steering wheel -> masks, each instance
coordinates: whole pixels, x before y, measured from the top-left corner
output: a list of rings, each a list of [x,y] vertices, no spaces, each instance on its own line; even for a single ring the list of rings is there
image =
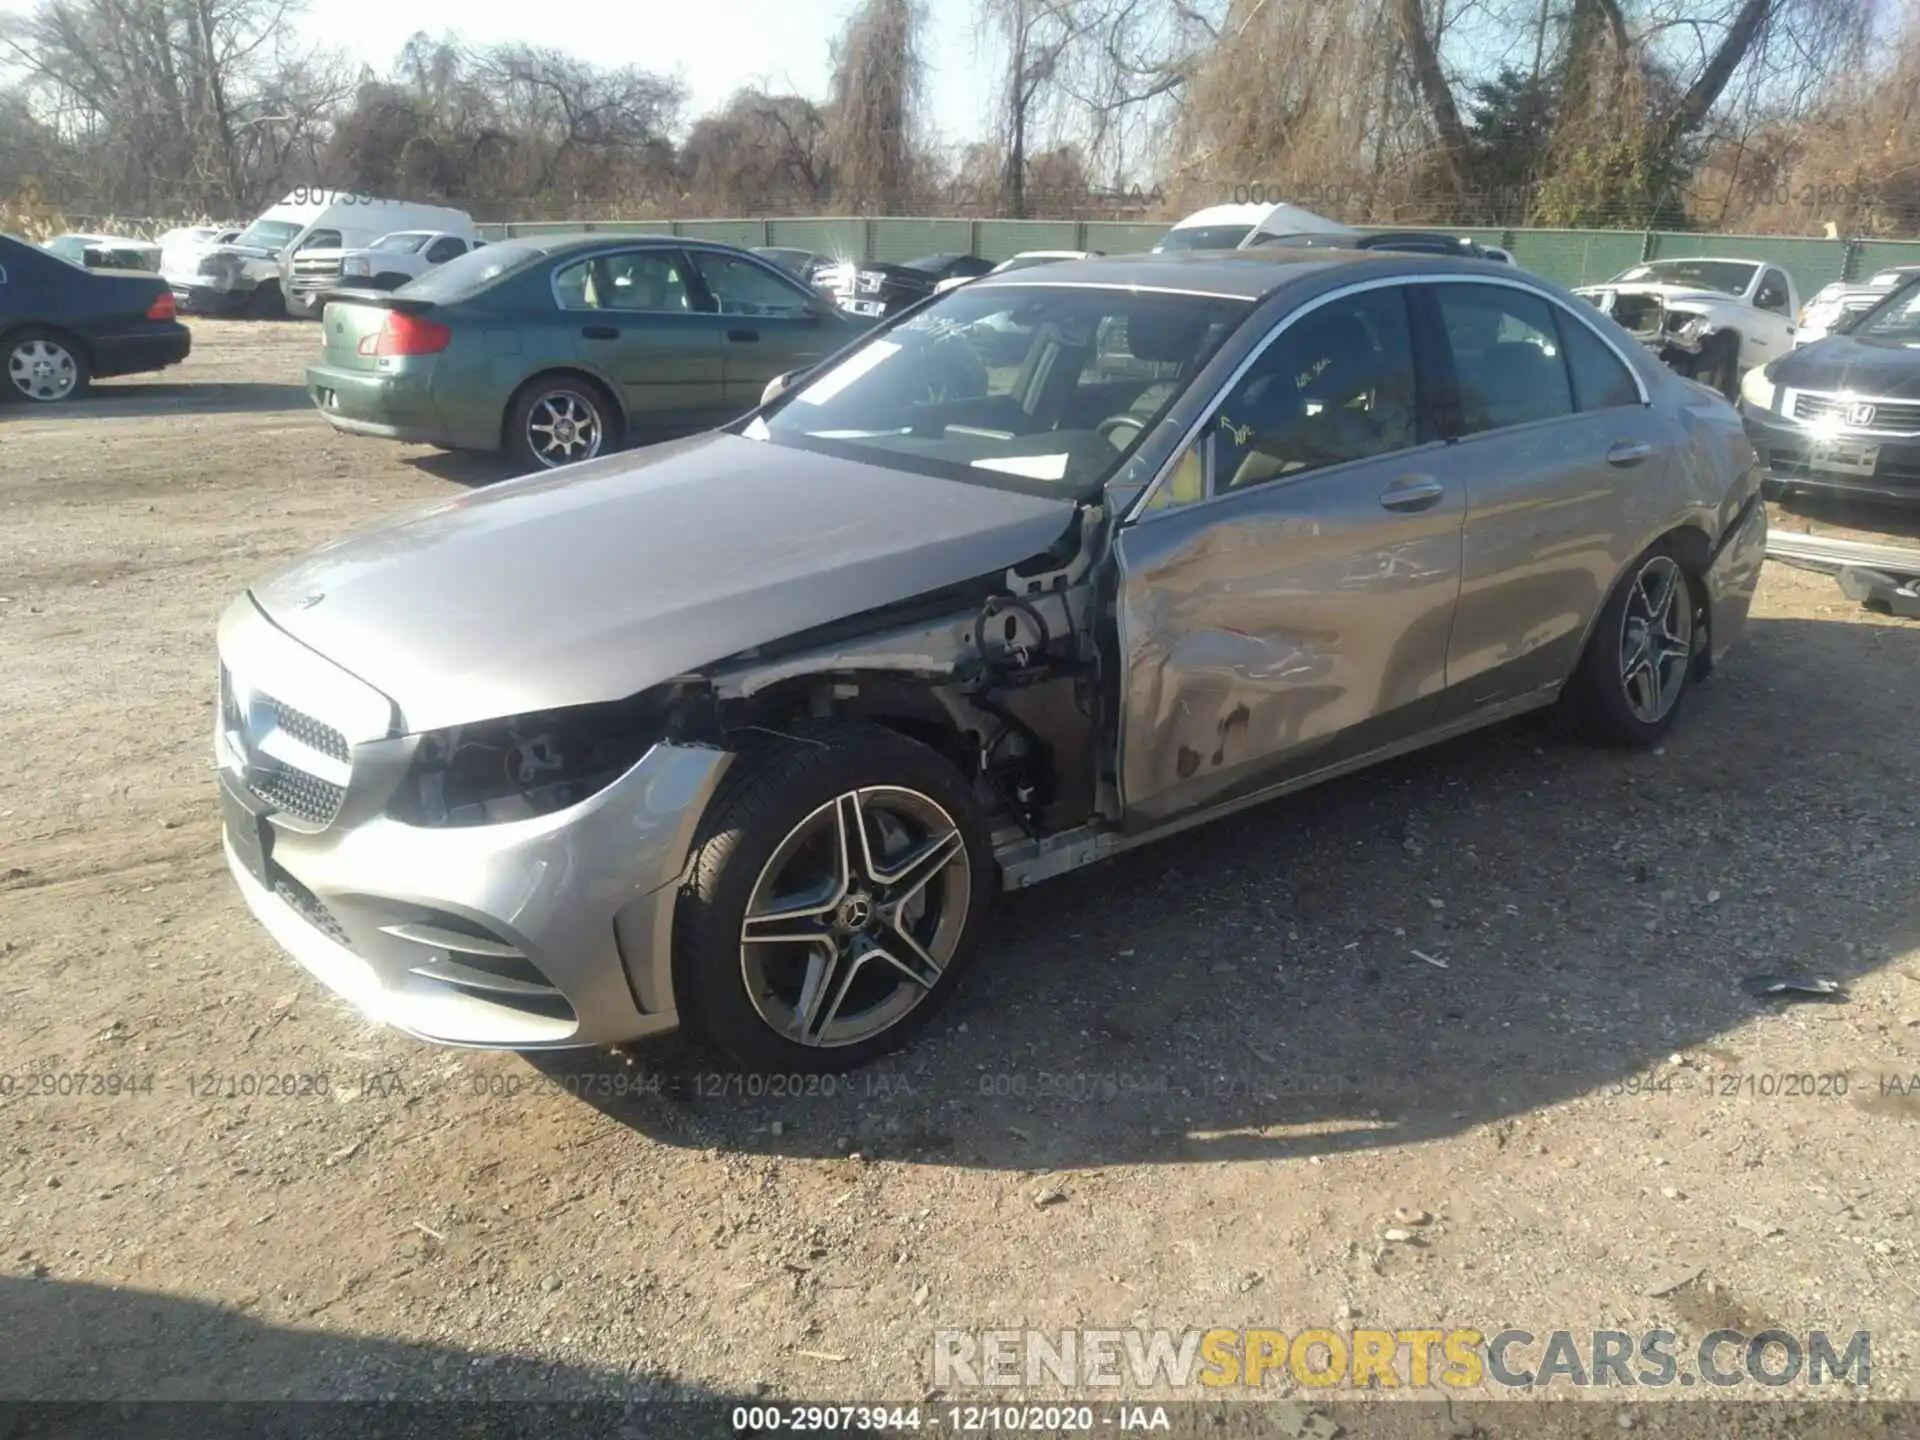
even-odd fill
[[[1095,435],[1107,440],[1117,449],[1123,449],[1147,427],[1141,417],[1129,412],[1123,412],[1108,417],[1099,422],[1095,428]],[[1130,428],[1136,432],[1136,436],[1115,440],[1113,432],[1123,428]]]

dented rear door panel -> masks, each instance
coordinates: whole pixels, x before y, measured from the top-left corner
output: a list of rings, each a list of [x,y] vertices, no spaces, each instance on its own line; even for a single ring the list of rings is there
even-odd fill
[[[1124,823],[1130,831],[1145,828],[1406,738],[1431,724],[1444,689],[1447,647],[1460,583],[1464,492],[1443,468],[1444,446],[1429,445],[1149,515],[1121,532],[1115,545],[1119,569],[1116,624],[1123,664],[1119,748]],[[1430,509],[1410,512],[1385,509],[1380,499],[1395,483],[1416,476],[1441,479],[1444,493]]]

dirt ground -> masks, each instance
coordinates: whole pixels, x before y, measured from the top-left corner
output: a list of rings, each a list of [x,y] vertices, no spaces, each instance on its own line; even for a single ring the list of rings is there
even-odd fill
[[[911,1403],[929,1397],[936,1329],[1132,1327],[1675,1329],[1689,1346],[1712,1329],[1870,1332],[1874,1401],[1920,1400],[1920,750],[1920,624],[1866,614],[1826,577],[1769,565],[1746,643],[1652,754],[1595,754],[1523,723],[1333,784],[1012,899],[965,990],[914,1050],[819,1095],[763,1095],[684,1047],[560,1063],[431,1048],[369,1025],[307,979],[250,920],[220,861],[210,760],[216,614],[246,583],[336,533],[499,475],[491,462],[333,435],[299,388],[316,330],[297,323],[199,322],[189,363],[55,411],[0,410],[0,1399],[696,1395]],[[1786,1409],[1646,1409],[1666,1433],[1777,1433]],[[1846,986],[1833,1003],[1763,1004],[1738,986],[1759,971],[1811,971]],[[1876,1402],[1848,1420],[1848,1433],[1912,1433],[1914,1409]],[[1885,516],[1807,514],[1776,522],[1920,534]],[[1608,1428],[1622,1399],[1699,1398],[1681,1390],[1588,1393]],[[1743,1387],[1729,1396],[1807,1402],[1842,1392]],[[1470,1433],[1429,1405],[1408,1434]],[[1508,1406],[1481,1433],[1533,1433]]]

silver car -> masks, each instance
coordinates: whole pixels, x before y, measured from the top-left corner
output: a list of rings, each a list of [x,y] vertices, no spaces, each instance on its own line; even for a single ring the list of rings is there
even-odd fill
[[[951,992],[1002,888],[1020,888],[1383,758],[1555,703],[1598,741],[1650,745],[1744,627],[1766,540],[1754,454],[1726,402],[1668,371],[1608,320],[1558,286],[1500,264],[1385,253],[1266,250],[1081,260],[978,280],[874,330],[740,422],[693,438],[464,494],[325,548],[238,598],[221,619],[217,751],[229,868],[258,919],[309,971],[372,1015],[435,1042],[522,1049],[608,1044],[689,1026],[748,1067],[787,1071],[850,1068],[903,1041]]]

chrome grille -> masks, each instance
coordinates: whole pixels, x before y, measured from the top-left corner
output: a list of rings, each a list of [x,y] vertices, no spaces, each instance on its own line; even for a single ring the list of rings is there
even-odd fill
[[[254,794],[277,808],[316,825],[328,825],[337,814],[344,799],[344,788],[301,771],[281,766],[262,772],[249,772],[248,787]]]
[[[344,737],[339,731],[288,705],[269,698],[264,702],[273,712],[280,729],[310,748],[343,764],[351,764],[351,751]]]
[[[1796,420],[1832,422],[1853,429],[1902,433],[1920,433],[1920,401],[1882,400],[1802,392],[1795,396],[1793,413]],[[1869,417],[1862,421],[1853,419],[1857,407],[1870,407]]]

